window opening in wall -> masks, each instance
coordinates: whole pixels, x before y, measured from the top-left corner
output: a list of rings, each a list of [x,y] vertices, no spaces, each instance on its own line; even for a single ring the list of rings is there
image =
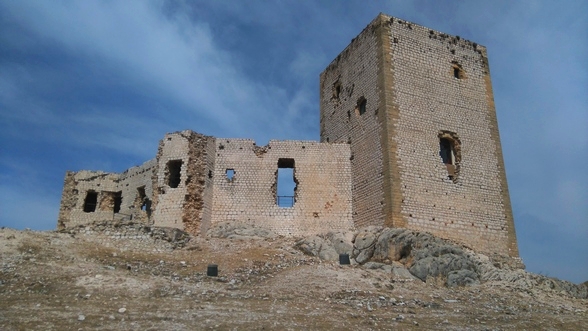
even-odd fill
[[[228,181],[232,182],[236,173],[234,169],[226,169],[226,177]]]
[[[342,86],[340,81],[338,80],[333,84],[332,89],[332,94],[331,101],[335,104],[333,105],[338,106],[340,102],[340,95],[342,90]]]
[[[297,186],[297,181],[295,177],[295,163],[294,159],[286,159],[278,159],[278,170],[276,176],[277,187],[276,200],[276,204],[280,207],[286,208],[293,207],[295,202]]]
[[[455,159],[452,143],[449,139],[445,138],[441,138],[440,141],[440,155],[444,164],[453,165],[454,165]]]
[[[449,179],[456,181],[460,171],[461,155],[461,143],[457,134],[447,131],[440,131],[438,135],[439,139],[439,154],[442,160],[446,167],[448,174]]]
[[[120,192],[116,192],[114,196],[114,205],[113,212],[115,213],[119,213],[121,208],[122,202],[122,191],[118,191]]]
[[[177,188],[179,185],[181,181],[181,172],[182,160],[172,160],[167,163],[168,176],[168,184],[170,188]]]
[[[461,65],[456,61],[452,61],[452,70],[454,78],[458,79],[462,79],[466,78],[465,75],[465,73]]]
[[[355,107],[356,114],[362,115],[363,114],[366,112],[367,100],[366,98],[362,96],[357,100],[356,109]]]
[[[148,217],[150,216],[151,212],[151,202],[147,197],[145,189],[145,185],[137,188],[137,196],[135,204],[136,207],[138,205],[141,210],[146,212]]]
[[[97,204],[98,193],[94,191],[88,191],[85,198],[83,211],[87,213],[91,212],[95,212]]]

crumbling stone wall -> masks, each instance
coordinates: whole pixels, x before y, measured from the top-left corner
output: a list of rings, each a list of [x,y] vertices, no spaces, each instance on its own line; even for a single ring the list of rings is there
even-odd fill
[[[208,151],[207,149],[208,141],[212,138],[192,132],[189,136],[189,144],[187,168],[186,189],[187,193],[184,199],[183,212],[182,220],[184,224],[183,229],[187,232],[194,235],[198,235],[200,231],[201,222],[204,203],[205,179],[207,175],[207,169]]]
[[[157,166],[154,172],[153,182],[154,188],[152,206],[153,210],[153,225],[184,229],[194,235],[198,233],[201,220],[201,211],[205,184],[204,179],[206,173],[207,155],[206,148],[209,137],[188,130],[167,134],[160,143],[156,158]],[[169,168],[181,163],[178,182],[176,184],[172,178],[174,169]]]
[[[200,233],[206,233],[210,228],[211,224],[213,204],[214,192],[214,177],[213,175],[215,167],[216,153],[216,138],[211,137],[207,142],[206,149],[206,167],[204,179],[205,183],[205,186],[203,194],[202,214],[200,226]]]
[[[458,240],[477,250],[518,256],[518,252],[492,94],[486,49],[481,45],[382,14],[377,17],[329,66],[321,75],[321,140],[343,141],[348,133],[353,155],[354,222],[359,225],[386,225],[392,227],[406,227],[430,232],[441,237]],[[369,212],[360,200],[367,184],[372,195],[366,204],[382,205],[381,216],[366,220],[363,214]],[[452,146],[452,159],[445,164],[440,157],[440,138],[448,138]],[[364,111],[357,111],[358,105],[353,103],[358,93],[363,94],[377,90],[377,96],[368,94]],[[341,91],[353,90],[349,98],[339,96],[338,102],[333,102],[337,89]],[[371,137],[369,146],[359,137]],[[363,158],[373,158],[373,163],[363,162]],[[382,193],[384,199],[373,199]]]
[[[69,224],[71,217],[71,211],[75,208],[78,201],[78,191],[76,187],[77,183],[75,180],[75,172],[67,171],[65,176],[60,207],[60,212],[59,210],[57,229],[60,230],[65,229]]]
[[[66,173],[58,224],[60,229],[89,223],[95,221],[113,219],[114,215],[113,210],[104,208],[110,203],[110,192],[116,192],[118,185],[118,175],[99,171],[87,171],[83,171]],[[95,192],[97,196],[93,211],[89,212],[84,211],[85,202],[88,192]]]
[[[62,229],[103,220],[133,220],[148,223],[147,212],[141,210],[141,204],[137,205],[137,198],[138,188],[143,188],[147,197],[152,194],[151,178],[154,165],[154,159],[139,166],[133,167],[120,174],[97,171],[84,171],[74,172],[68,171],[65,177],[57,229]],[[85,211],[85,202],[88,192],[95,192],[97,196],[96,203],[93,211]],[[118,196],[120,200],[120,209],[115,214],[115,203]]]
[[[243,139],[223,139],[217,138],[214,167],[212,172],[213,192],[212,207],[210,221],[212,225],[225,221],[250,224],[266,228],[283,235],[298,235],[325,232],[334,229],[349,229],[353,227],[352,219],[350,150],[348,144],[323,144],[312,141],[270,141],[266,147],[256,146],[253,140]],[[294,171],[297,185],[293,207],[281,207],[277,204],[275,188],[277,179],[278,163],[280,159],[294,159]],[[227,177],[227,170],[234,170],[233,178]]]
[[[152,177],[156,164],[156,160],[152,159],[139,166],[130,168],[119,175],[119,182],[118,189],[122,194],[122,202],[121,209],[116,219],[131,219],[137,222],[151,224],[153,220],[150,220],[151,198],[153,194]],[[144,196],[140,195],[144,192]]]

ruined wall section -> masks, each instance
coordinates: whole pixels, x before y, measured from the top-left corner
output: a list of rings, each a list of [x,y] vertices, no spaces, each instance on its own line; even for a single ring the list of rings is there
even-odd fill
[[[379,114],[382,110],[382,101],[378,88],[378,20],[376,20],[366,27],[358,37],[354,38],[350,45],[322,72],[320,78],[321,142],[349,143],[351,150],[354,220],[356,226],[383,225],[384,219],[383,209],[384,203],[383,178],[383,154],[381,140],[383,122]]]
[[[130,220],[148,222],[145,211],[141,211],[141,205],[137,205],[137,189],[142,186],[148,198],[152,193],[151,184],[151,178],[155,160],[151,160],[140,166],[133,167],[120,174],[116,173],[108,173],[100,171],[82,171],[76,172],[68,171],[65,177],[59,216],[58,221],[58,230],[97,221],[112,220]]]
[[[153,211],[152,215],[153,225],[158,226],[173,227],[186,230],[195,235],[198,233],[200,224],[206,162],[206,147],[209,137],[201,135],[189,130],[166,134],[160,143],[156,159],[157,165],[154,172],[153,181],[154,188],[153,197]]]
[[[75,180],[75,172],[67,171],[64,179],[64,183],[63,187],[57,227],[58,230],[64,229],[68,227],[71,219],[71,213],[76,207],[78,200],[78,196],[77,183]]]
[[[113,198],[115,193],[118,192],[118,185],[119,175],[115,173],[108,173],[100,171],[87,171],[83,171],[66,173],[58,223],[58,229],[66,228],[103,220],[110,220],[114,219],[115,215],[113,208],[114,201]]]
[[[118,191],[122,192],[122,200],[120,212],[114,217],[118,219],[125,220],[130,219],[148,224],[151,223],[150,218],[152,209],[151,202],[151,198],[153,194],[152,178],[156,165],[156,160],[153,159],[146,162],[141,165],[130,168],[119,175]]]
[[[395,155],[391,154],[392,162],[397,162],[400,172],[401,192],[394,192],[402,196],[401,212],[409,228],[428,231],[441,237],[458,240],[480,251],[495,252],[517,256],[518,252],[509,249],[509,225],[507,220],[512,218],[505,180],[501,181],[504,174],[501,155],[496,154],[500,147],[494,108],[489,103],[486,80],[489,80],[489,69],[484,47],[460,38],[448,35],[414,24],[390,17],[389,47],[392,51],[390,70],[393,76],[393,86],[398,117],[392,138],[397,146]],[[452,177],[449,169],[440,156],[440,137],[451,139],[454,150],[455,173]]]
[[[256,146],[253,140],[243,139],[223,139],[217,138],[214,170],[212,174],[213,186],[213,194],[211,216],[211,225],[223,221],[247,223],[267,228],[284,235],[304,235],[337,230],[350,230],[353,226],[351,200],[351,179],[350,150],[348,144],[323,144],[312,141],[270,141],[266,147]],[[280,159],[294,159],[294,175],[296,179],[295,204],[291,207],[279,207],[276,200],[276,190],[278,163]],[[227,176],[228,169],[231,175]]]
[[[206,179],[208,172],[207,168],[208,152],[208,141],[212,138],[193,132],[188,135],[188,146],[187,177],[185,182],[187,193],[184,198],[183,212],[182,219],[185,231],[193,235],[199,235],[203,213],[204,201],[204,193],[206,185]]]
[[[216,138],[210,137],[207,142],[206,149],[207,158],[206,159],[206,174],[204,178],[205,184],[203,195],[203,199],[202,214],[200,228],[200,233],[205,234],[211,226],[214,191],[214,177],[216,154]]]

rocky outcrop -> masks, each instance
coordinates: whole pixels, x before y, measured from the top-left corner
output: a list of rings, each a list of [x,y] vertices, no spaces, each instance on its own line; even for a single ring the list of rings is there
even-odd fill
[[[353,263],[359,264],[368,269],[380,269],[408,279],[418,279],[424,282],[443,282],[447,287],[475,285],[486,282],[498,282],[521,289],[537,289],[560,292],[578,298],[588,298],[588,287],[582,284],[577,285],[570,282],[534,274],[524,271],[524,266],[520,260],[506,256],[496,255],[488,256],[476,253],[470,249],[452,241],[436,237],[431,234],[399,228],[367,227],[352,233],[333,233],[305,238],[298,241],[294,247],[309,255],[332,261],[337,260],[339,254],[349,253]]]
[[[337,261],[340,254],[347,254],[351,255],[353,248],[351,241],[352,237],[348,234],[343,232],[331,232],[327,234],[319,236],[313,236],[302,239],[296,242],[295,247],[306,254],[312,256],[320,257],[322,260]]]
[[[209,237],[218,238],[241,239],[252,239],[273,238],[277,235],[270,230],[264,228],[258,227],[248,224],[237,222],[220,222],[208,230],[207,234]]]

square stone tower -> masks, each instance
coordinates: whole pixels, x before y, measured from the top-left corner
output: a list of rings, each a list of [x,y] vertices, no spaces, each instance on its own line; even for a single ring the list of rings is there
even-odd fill
[[[356,226],[378,225],[392,227],[401,227],[430,232],[436,235],[461,242],[479,251],[499,253],[518,258],[518,250],[493,97],[486,48],[478,44],[380,13],[320,75],[321,142],[348,142],[351,148],[353,204],[353,218]]]

